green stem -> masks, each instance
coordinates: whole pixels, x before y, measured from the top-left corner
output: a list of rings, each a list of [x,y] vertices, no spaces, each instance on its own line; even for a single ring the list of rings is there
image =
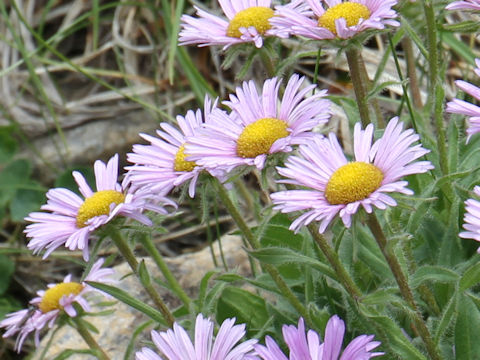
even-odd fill
[[[141,237],[142,244],[147,252],[148,252],[167,281],[171,289],[181,300],[184,304],[187,309],[191,309],[192,303],[190,298],[183,289],[180,285],[177,280],[173,275],[163,258],[163,257],[158,250],[149,235],[146,235]]]
[[[319,85],[317,84],[318,80],[318,77],[319,69],[321,54],[321,48],[319,48],[317,52],[317,54],[315,66],[314,72],[313,83],[315,85]],[[316,89],[315,87],[315,89],[314,92]]]
[[[434,10],[432,1],[428,0],[424,0],[424,10],[426,19],[428,47],[429,52],[428,56],[429,68],[429,104],[434,104],[434,120],[436,128],[437,144],[440,157],[440,166],[442,173],[444,176],[449,174],[448,163],[448,156],[444,126],[443,113],[444,92],[443,87],[438,81],[439,66],[438,61],[437,31],[436,24],[436,15]]]
[[[214,185],[220,198],[230,214],[252,249],[256,250],[260,248],[260,244],[258,240],[255,236],[234,204],[231,200],[225,188],[217,179],[213,179]],[[285,282],[276,268],[270,264],[263,264],[264,269],[268,272],[282,294],[300,314],[310,326],[313,326],[310,316],[306,309],[291,290],[289,286]]]
[[[108,225],[107,231],[120,252],[125,259],[136,276],[139,278],[140,282],[156,306],[160,311],[164,317],[168,325],[172,327],[175,320],[168,308],[152,285],[150,284],[146,284],[140,279],[140,275],[138,271],[138,266],[139,264],[136,258],[125,239],[123,237],[119,230],[113,225]]]
[[[259,51],[260,57],[267,73],[268,77],[274,77],[276,72],[274,64],[272,60],[265,47],[263,47],[259,49]]]
[[[435,97],[435,88],[437,83],[438,75],[438,62],[437,39],[436,20],[435,13],[432,2],[429,0],[424,0],[423,2],[426,21],[427,31],[428,60],[429,64],[429,92],[428,101],[431,105]]]
[[[406,277],[396,257],[390,251],[387,247],[387,240],[379,223],[374,213],[370,213],[367,218],[367,223],[379,246],[392,272],[399,287],[401,295],[413,311],[414,321],[416,328],[426,347],[428,353],[433,360],[440,360],[441,358],[434,342],[415,301],[413,294],[410,288]]]
[[[413,104],[418,110],[421,110],[423,107],[416,71],[415,61],[412,42],[409,37],[404,37],[402,41],[402,46],[404,50],[407,67],[407,74],[409,81],[409,87],[412,98]]]
[[[323,235],[319,233],[318,225],[314,223],[311,223],[307,226],[310,233],[320,248],[331,265],[337,276],[340,283],[342,283],[347,292],[357,301],[362,295],[361,291],[356,285],[351,277],[342,264],[337,254],[331,246]]]
[[[363,73],[365,70],[361,57],[361,53],[357,47],[352,47],[345,51],[350,73],[350,75],[354,89],[355,93],[360,116],[363,127],[365,127],[371,123],[368,106],[367,100],[368,90],[368,84],[364,80],[365,76]]]
[[[85,325],[83,320],[79,317],[73,317],[71,319],[75,325],[76,329],[79,334],[84,340],[90,348],[96,352],[97,356],[100,360],[110,360],[110,358],[99,345],[93,337]]]

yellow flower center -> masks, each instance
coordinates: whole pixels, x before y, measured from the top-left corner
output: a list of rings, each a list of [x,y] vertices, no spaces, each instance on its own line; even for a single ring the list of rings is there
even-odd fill
[[[59,302],[62,297],[65,296],[72,295],[70,294],[77,295],[82,291],[84,287],[82,284],[74,282],[70,282],[68,283],[60,283],[51,288],[46,291],[39,305],[39,309],[44,313],[57,309],[63,309]]]
[[[185,160],[186,155],[185,154],[185,149],[184,144],[179,147],[179,148],[175,156],[174,165],[174,171],[183,171],[188,172],[193,171],[196,165],[197,164],[193,161],[189,161]]]
[[[262,35],[271,28],[271,24],[269,23],[269,19],[274,16],[274,12],[271,8],[260,6],[250,7],[238,12],[230,22],[227,31],[227,36],[231,37],[240,38],[242,34],[239,29],[242,27],[247,28],[252,26],[256,28],[257,32]]]
[[[330,178],[326,186],[325,195],[328,202],[333,205],[346,204],[367,198],[370,194],[379,188],[383,179],[383,174],[380,169],[372,164],[361,162],[351,162],[337,169]]]
[[[240,135],[237,141],[237,155],[246,158],[253,158],[261,154],[267,154],[275,141],[281,138],[288,136],[287,125],[285,121],[274,118],[262,118],[246,126]]]
[[[357,25],[361,18],[365,20],[370,17],[370,11],[367,6],[359,3],[349,2],[344,2],[327,9],[323,15],[319,18],[318,22],[318,26],[326,28],[332,32],[332,33],[336,34],[335,20],[342,18],[346,19],[347,26],[352,26]]]
[[[110,211],[110,206],[112,203],[119,204],[123,203],[125,200],[125,196],[123,193],[113,190],[104,190],[96,192],[89,198],[85,199],[84,203],[80,207],[76,219],[76,224],[78,228],[86,227],[86,222],[90,219],[96,216],[104,215],[108,215]]]

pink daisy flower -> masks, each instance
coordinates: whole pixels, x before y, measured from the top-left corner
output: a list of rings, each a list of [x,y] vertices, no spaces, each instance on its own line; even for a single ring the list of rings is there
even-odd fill
[[[72,174],[84,199],[68,189],[58,188],[49,190],[46,195],[48,202],[40,208],[47,212],[34,212],[24,219],[31,222],[25,229],[26,236],[31,238],[27,246],[36,253],[46,249],[43,259],[47,257],[57,248],[63,245],[71,250],[82,249],[85,261],[89,259],[88,245],[90,238],[95,230],[117,216],[129,217],[141,222],[146,225],[152,225],[151,220],[141,213],[145,210],[150,210],[162,213],[166,213],[165,209],[156,204],[161,203],[175,206],[175,202],[160,196],[155,196],[145,191],[134,191],[125,185],[121,185],[117,182],[118,172],[118,155],[114,155],[105,165],[102,161],[97,160],[94,165],[97,192],[93,191],[80,173],[75,171]]]
[[[202,10],[196,6],[194,6],[197,11],[198,18],[186,15],[181,16],[182,28],[179,35],[179,44],[184,45],[197,44],[200,46],[223,45],[225,49],[234,44],[247,43],[253,42],[257,48],[263,47],[263,38],[272,35],[269,20],[274,14],[271,4],[271,0],[219,0],[219,3],[228,20],[214,15]]]
[[[189,138],[186,147],[187,158],[209,169],[221,169],[229,172],[237,166],[246,165],[255,165],[259,170],[263,168],[268,155],[279,152],[288,152],[292,150],[291,146],[302,143],[313,136],[312,129],[319,124],[326,123],[330,116],[330,101],[325,99],[326,91],[319,91],[315,95],[307,96],[316,86],[310,85],[300,90],[304,78],[295,74],[288,81],[283,97],[280,101],[278,92],[281,84],[277,78],[268,79],[264,82],[262,93],[258,94],[254,81],[244,82],[242,86],[236,89],[236,95],[230,95],[230,100],[223,103],[233,110],[230,114],[222,112],[213,112],[210,117],[209,122],[205,124],[196,137]]]
[[[467,0],[465,1],[455,1],[446,6],[445,10],[480,10],[480,1],[478,0]]]
[[[163,332],[151,331],[153,341],[163,357],[148,348],[143,348],[141,351],[136,353],[136,360],[161,360],[165,358],[169,360],[233,360],[252,359],[253,346],[258,340],[248,340],[236,345],[245,335],[245,324],[235,325],[235,318],[227,319],[222,323],[214,341],[213,337],[214,323],[209,319],[204,318],[202,314],[199,314],[196,319],[194,337],[194,342],[192,342],[187,332],[175,322],[173,328]]]
[[[308,210],[291,224],[290,229],[295,230],[314,221],[321,221],[319,232],[323,232],[338,213],[346,227],[350,227],[353,213],[354,215],[361,205],[369,214],[374,206],[384,210],[387,206],[396,206],[396,202],[388,193],[397,192],[412,196],[412,191],[406,187],[409,182],[400,180],[403,176],[425,172],[434,168],[429,161],[414,161],[429,152],[419,144],[412,146],[420,137],[410,129],[403,131],[403,126],[395,116],[388,124],[382,137],[372,144],[374,128],[371,123],[363,131],[359,122],[354,127],[354,161],[349,162],[345,156],[335,135],[331,133],[327,139],[318,137],[308,144],[300,146],[299,151],[302,157],[292,156],[287,160],[286,168],[276,168],[280,174],[289,179],[282,182],[308,187],[313,190],[293,190],[277,192],[271,195],[275,208],[285,213]]]
[[[173,188],[190,180],[189,189],[189,195],[193,198],[198,177],[204,168],[191,161],[186,161],[185,149],[186,137],[194,137],[198,128],[209,118],[212,111],[222,111],[216,108],[216,102],[212,104],[211,100],[206,96],[204,105],[205,117],[199,108],[196,112],[188,111],[185,117],[179,115],[176,119],[181,131],[167,123],[160,123],[161,130],[156,130],[159,138],[144,134],[139,135],[152,145],[133,145],[133,153],[127,154],[127,160],[135,165],[127,167],[127,180],[135,188],[146,188],[155,193],[166,194]]]
[[[391,7],[397,4],[397,0],[354,0],[350,1],[334,0],[319,1],[315,0],[296,0],[284,6],[277,6],[274,17],[270,21],[273,26],[272,32],[278,37],[286,37],[293,35],[319,40],[340,38],[341,39],[348,39],[363,31],[371,29],[384,29],[385,25],[398,26],[398,22],[392,19],[397,18],[397,13]]]
[[[71,317],[78,316],[73,304],[78,304],[84,311],[89,312],[90,308],[88,303],[84,296],[88,293],[93,291],[102,292],[88,285],[85,281],[91,281],[107,283],[114,282],[110,277],[115,272],[110,268],[101,268],[105,259],[99,259],[93,265],[89,273],[81,283],[71,281],[71,275],[67,275],[61,284],[49,284],[47,290],[41,290],[36,293],[39,295],[30,301],[31,308],[22,310],[12,313],[6,315],[5,319],[0,322],[0,328],[5,328],[4,338],[12,336],[18,333],[15,346],[15,350],[19,353],[26,338],[31,332],[35,332],[35,345],[38,346],[39,342],[39,334],[44,327],[52,328],[59,316],[65,314]]]
[[[284,339],[289,349],[289,358],[285,355],[275,341],[268,335],[265,340],[266,346],[256,344],[255,349],[260,358],[266,360],[286,360],[291,359],[314,360],[322,359],[325,360],[364,360],[383,355],[383,352],[372,352],[372,350],[379,346],[381,343],[377,341],[373,341],[374,335],[361,335],[352,340],[343,351],[341,357],[342,344],[345,332],[345,324],[337,315],[333,315],[328,322],[325,331],[325,338],[323,343],[321,343],[319,334],[311,329],[305,334],[304,320],[300,318],[298,328],[292,325],[284,325],[282,329]]]
[[[468,116],[469,125],[466,131],[467,133],[467,143],[473,134],[480,132],[480,107],[466,101],[455,98],[451,101],[447,103],[446,112],[459,114]],[[467,82],[460,80],[455,81],[455,83],[458,88],[480,101],[480,88],[477,87]],[[474,71],[477,76],[480,76],[480,59],[475,59],[477,67]]]
[[[480,201],[473,199],[469,199],[465,201],[466,208],[466,212],[464,216],[464,222],[463,227],[465,231],[464,231],[459,234],[460,237],[469,239],[473,239],[480,242]],[[478,196],[480,196],[480,186],[475,186],[474,193]],[[480,248],[476,251],[480,253]]]

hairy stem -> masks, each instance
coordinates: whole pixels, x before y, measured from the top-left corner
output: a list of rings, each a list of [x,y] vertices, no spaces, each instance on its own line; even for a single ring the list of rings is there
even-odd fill
[[[399,287],[401,295],[413,311],[414,320],[415,326],[426,347],[428,353],[433,360],[439,360],[441,359],[440,355],[416,303],[412,292],[410,288],[406,277],[397,258],[390,251],[387,247],[387,240],[383,231],[374,213],[368,214],[367,223],[379,246],[392,272]]]
[[[260,244],[258,240],[255,236],[234,204],[231,200],[225,188],[217,179],[213,179],[213,182],[218,195],[247,241],[251,248],[255,250],[260,248]],[[272,264],[262,264],[263,268],[268,272],[282,294],[301,315],[311,327],[312,323],[310,317],[306,309],[283,279],[277,269]]]
[[[89,347],[89,348],[93,350],[97,353],[97,357],[101,360],[110,360],[110,358],[105,352],[99,345],[91,334],[88,329],[85,325],[83,320],[79,317],[73,317],[71,319],[75,325],[75,327],[80,336],[82,337]]]
[[[163,258],[163,257],[156,247],[149,235],[144,235],[141,239],[142,244],[147,252],[148,252],[163,275],[164,276],[173,292],[179,297],[184,304],[187,309],[191,309],[192,302],[190,298],[183,289],[180,285],[177,280],[173,275]]]
[[[349,294],[357,301],[362,295],[361,291],[354,282],[342,264],[338,256],[338,255],[330,245],[323,235],[319,233],[317,224],[311,223],[307,226],[310,233],[320,248],[331,265],[337,276],[339,281],[344,287]]]
[[[108,232],[111,238],[119,250],[119,251],[125,259],[134,273],[140,280],[140,282],[152,300],[155,305],[160,311],[165,319],[167,323],[171,328],[175,320],[172,314],[166,305],[163,301],[158,293],[151,284],[146,284],[140,279],[139,268],[138,266],[139,264],[134,254],[130,248],[127,242],[123,237],[119,230],[114,226],[108,226]]]
[[[346,55],[349,68],[350,72],[350,75],[354,89],[360,116],[363,127],[365,127],[371,123],[368,106],[367,100],[368,90],[368,85],[365,80],[366,76],[364,73],[365,69],[363,62],[361,58],[361,53],[358,48],[352,47],[346,51]]]

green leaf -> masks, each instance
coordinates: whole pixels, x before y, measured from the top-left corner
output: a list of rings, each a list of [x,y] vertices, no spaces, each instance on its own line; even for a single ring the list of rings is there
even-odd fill
[[[78,167],[73,167],[66,170],[60,174],[57,178],[55,182],[55,187],[64,188],[68,189],[78,194],[80,194],[77,183],[75,181],[72,175],[72,171],[77,171],[81,173],[85,178],[87,182],[92,189],[95,189],[95,177],[93,168],[89,167],[77,166]]]
[[[17,190],[21,184],[24,184],[30,180],[28,180],[31,174],[31,165],[27,160],[23,159],[18,159],[7,164],[0,172],[0,206],[4,205],[13,198]]]
[[[401,302],[401,299],[397,296],[398,288],[381,288],[373,292],[362,297],[361,302],[365,305],[379,305],[383,307],[388,304],[392,304]]]
[[[162,324],[167,325],[165,320],[163,316],[159,311],[152,307],[146,304],[124,291],[118,288],[102,283],[90,281],[86,281],[89,285],[102,291],[110,295],[124,303],[134,308],[143,313],[152,319]]]
[[[459,285],[459,291],[462,292],[479,283],[480,281],[480,263],[477,263],[472,266],[465,271],[460,280]]]
[[[453,33],[445,32],[441,32],[442,41],[447,45],[449,45],[451,49],[461,57],[475,67],[475,59],[476,57],[468,45],[467,45],[461,40],[456,38]]]
[[[314,258],[308,257],[292,250],[287,248],[273,247],[270,247],[248,252],[261,262],[277,266],[287,264],[307,265],[329,277],[336,280],[336,276],[330,267],[320,262]]]
[[[427,360],[425,356],[412,344],[411,340],[406,337],[403,329],[400,328],[393,320],[386,316],[373,312],[371,307],[367,309],[364,305],[360,305],[360,310],[365,316],[374,321],[378,331],[384,334],[388,341],[388,342],[381,344],[387,346],[391,349],[392,354],[396,354],[399,359],[418,360]]]
[[[224,289],[218,301],[216,318],[219,323],[223,322],[226,318],[236,317],[236,323],[246,323],[248,332],[255,332],[263,328],[264,324],[269,320],[266,304],[264,299],[243,289],[229,286]]]
[[[14,272],[15,268],[15,263],[7,256],[0,254],[0,295],[3,295],[5,293],[9,286],[11,277]]]
[[[142,259],[138,266],[138,272],[140,281],[143,286],[148,286],[151,284],[151,280],[150,275],[146,267],[144,259]]]
[[[17,150],[17,143],[12,136],[12,132],[10,128],[2,127],[0,130],[0,164],[6,163],[10,161],[15,154]]]
[[[434,340],[437,345],[441,342],[443,336],[447,330],[451,326],[455,323],[457,314],[456,311],[458,297],[455,293],[451,298],[448,304],[444,309],[441,315],[440,320],[435,327],[435,335]]]
[[[450,269],[439,266],[431,266],[427,265],[419,268],[417,270],[410,278],[410,283],[411,287],[416,288],[422,284],[427,281],[438,282],[455,282],[459,279],[459,275]]]
[[[97,358],[101,359],[100,355],[96,349],[77,349],[79,350],[71,349],[65,349],[67,350],[63,350],[60,354],[56,356],[53,360],[64,360],[68,359],[74,355],[80,354],[85,355],[91,355]]]
[[[455,347],[456,359],[463,360],[480,360],[480,341],[477,340],[480,333],[480,313],[477,307],[473,302],[473,301],[466,296],[461,296],[457,308],[458,314],[455,326]]]
[[[16,192],[14,196],[11,200],[9,208],[10,214],[12,220],[18,222],[22,222],[25,217],[30,213],[34,211],[38,211],[40,209],[41,205],[45,203],[46,199],[45,192],[43,191],[25,189],[21,189]]]

